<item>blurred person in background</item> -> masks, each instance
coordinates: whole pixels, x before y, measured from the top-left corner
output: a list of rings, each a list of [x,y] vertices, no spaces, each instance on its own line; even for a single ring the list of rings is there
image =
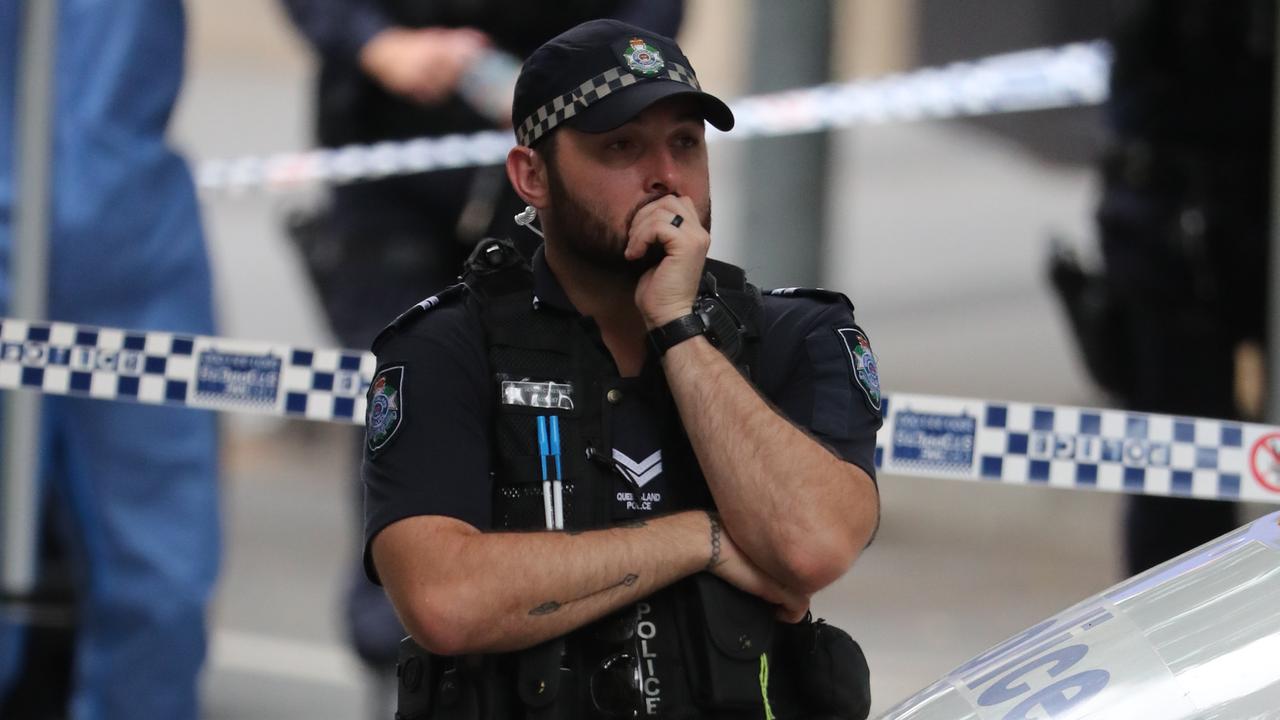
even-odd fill
[[[1097,212],[1105,270],[1084,303],[1082,274],[1067,298],[1094,378],[1132,410],[1239,420],[1261,418],[1271,189],[1275,0],[1142,0],[1130,4],[1112,36],[1114,51],[1107,119],[1115,137],[1103,163],[1104,194]],[[1128,573],[1135,574],[1232,530],[1238,525],[1234,502],[1131,495],[1125,513],[1125,559]]]
[[[206,612],[219,562],[216,419],[212,413],[118,402],[48,396],[43,403],[41,502],[71,559],[77,608],[70,706],[66,707],[48,668],[30,668],[25,660],[39,654],[23,624],[0,614],[0,717],[34,717],[195,719],[198,715],[197,679],[206,651]],[[185,15],[180,0],[59,0],[54,70],[48,316],[54,320],[131,329],[208,334],[214,332],[211,279],[193,183],[184,161],[166,144],[166,131],[184,71]],[[0,267],[9,265],[15,209],[23,202],[16,179],[16,89],[23,13],[38,0],[0,3]],[[7,271],[0,273],[0,306],[7,307],[11,284]]]
[[[587,18],[614,17],[667,36],[677,34],[684,12],[684,0],[560,0],[551,3],[514,0],[282,0],[293,22],[319,56],[315,129],[318,142],[326,147],[509,128],[512,91],[522,58],[545,41]],[[332,188],[326,210],[294,217],[291,228],[337,340],[347,348],[367,348],[389,317],[453,281],[472,246],[483,237],[515,237],[512,216],[525,207],[510,187],[502,165],[433,172],[353,183]],[[348,630],[359,657],[387,673],[394,667],[397,645],[404,633],[383,593],[355,568],[346,603]],[[350,468],[353,481],[359,476],[358,461]]]

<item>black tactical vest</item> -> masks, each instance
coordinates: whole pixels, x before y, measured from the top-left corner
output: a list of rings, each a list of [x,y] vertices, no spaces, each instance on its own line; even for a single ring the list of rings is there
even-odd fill
[[[492,451],[494,529],[515,530],[559,529],[588,530],[616,524],[614,499],[617,478],[612,456],[613,406],[607,397],[620,378],[592,320],[537,303],[531,267],[508,242],[486,241],[478,246],[467,266],[464,282],[479,302],[496,397]],[[637,621],[638,606],[632,605],[597,623],[589,625],[564,638],[517,654],[517,684],[554,682],[563,664],[573,677],[587,679],[616,648],[599,641],[601,626]],[[661,451],[663,474],[676,481],[668,483],[664,510],[714,509],[714,503],[669,393],[664,393]],[[761,306],[759,290],[747,283],[742,269],[708,259],[703,292],[713,291],[738,322],[741,343],[734,361],[749,378],[758,349]],[[647,598],[643,607],[664,619],[670,640],[663,663],[663,701],[667,708],[682,706],[691,710],[694,692],[683,655],[673,650],[685,610],[679,608],[694,591],[691,581],[682,581]],[[558,449],[558,471],[547,469],[561,479],[553,500],[547,498],[541,457],[549,449]],[[558,444],[539,425],[553,420],[558,427]],[[584,688],[577,688],[579,711],[586,711]],[[526,706],[537,698],[520,696]]]
[[[536,417],[555,417],[559,427],[560,473],[563,489],[562,521],[557,529],[583,530],[612,525],[612,493],[616,477],[611,455],[612,421],[608,396],[618,372],[591,319],[536,305],[531,268],[507,242],[485,241],[472,256],[464,282],[479,300],[493,379],[498,388],[493,453],[495,529],[518,530],[547,529],[541,456],[543,449]],[[733,360],[749,378],[759,342],[760,294],[738,267],[708,259],[708,282],[741,325],[742,349]],[[669,395],[662,442],[663,473],[678,478],[681,494],[667,510],[712,509],[713,502]]]

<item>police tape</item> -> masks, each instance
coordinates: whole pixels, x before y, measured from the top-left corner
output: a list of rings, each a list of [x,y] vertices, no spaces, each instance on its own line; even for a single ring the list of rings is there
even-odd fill
[[[878,435],[874,463],[885,474],[1143,494],[1280,503],[1280,426],[1110,410],[896,393],[883,399],[885,422]],[[365,394],[376,368],[372,353],[334,349],[311,350],[281,344],[162,332],[142,332],[57,322],[41,323],[0,317],[0,389],[28,389],[50,394],[357,424],[364,424]]]
[[[713,131],[710,137],[737,140],[839,129],[861,125],[973,116],[1098,104],[1107,98],[1111,51],[1105,42],[1097,41],[1004,54],[871,80],[824,85],[741,98],[731,104],[737,122],[733,131],[723,134]],[[261,189],[276,192],[319,182],[339,184],[401,175],[502,163],[513,144],[510,132],[484,131],[467,135],[460,134],[292,153],[201,162],[196,179],[201,190],[238,193]]]
[[[44,323],[2,318],[0,322],[0,389],[28,389],[50,394],[302,418],[321,421],[364,423],[365,391],[376,367],[373,354],[341,350],[309,350],[278,344],[166,332],[139,332],[58,322]]]
[[[885,423],[877,437],[876,466],[887,474],[997,482],[1007,484],[1095,490],[1140,494],[1280,503],[1280,427],[1230,421],[1111,410],[901,394],[886,398]]]

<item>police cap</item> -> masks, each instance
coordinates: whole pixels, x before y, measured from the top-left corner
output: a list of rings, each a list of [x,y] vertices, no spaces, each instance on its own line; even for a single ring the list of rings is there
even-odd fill
[[[695,97],[704,119],[723,132],[733,128],[734,118],[726,103],[702,90],[691,64],[674,40],[617,20],[603,19],[585,22],[557,36],[534,51],[524,63],[515,87],[512,114],[518,144],[532,147],[558,126],[569,126],[587,133],[606,132],[622,125],[659,100],[676,95]]]

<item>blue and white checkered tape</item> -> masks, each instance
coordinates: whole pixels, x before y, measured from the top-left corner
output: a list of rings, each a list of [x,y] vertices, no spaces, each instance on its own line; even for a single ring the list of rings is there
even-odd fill
[[[373,373],[375,360],[372,354],[341,350],[308,350],[277,344],[161,332],[140,332],[56,322],[41,323],[0,318],[0,389],[34,389],[49,394],[308,418],[314,420],[364,423],[365,390]]]
[[[1105,42],[1097,41],[1008,53],[869,80],[814,86],[740,98],[730,103],[737,122],[731,134],[711,132],[709,140],[781,136],[866,125],[941,119],[1097,104],[1107,99],[1111,49]],[[238,192],[287,189],[318,181],[338,184],[398,175],[503,163],[513,143],[510,132],[488,131],[292,153],[204,161],[196,174],[201,190]]]
[[[1248,423],[1110,410],[898,394],[886,399],[885,423],[877,438],[876,465],[884,473],[1158,495],[1280,503],[1280,428]]]
[[[885,424],[878,434],[875,461],[882,474],[990,481],[1011,484],[1280,503],[1280,428],[1247,423],[1107,410],[893,393],[884,399]],[[371,353],[346,350],[309,350],[286,345],[161,332],[141,332],[56,322],[42,323],[0,318],[0,389],[30,389],[52,394],[363,424],[367,389],[377,362]]]

